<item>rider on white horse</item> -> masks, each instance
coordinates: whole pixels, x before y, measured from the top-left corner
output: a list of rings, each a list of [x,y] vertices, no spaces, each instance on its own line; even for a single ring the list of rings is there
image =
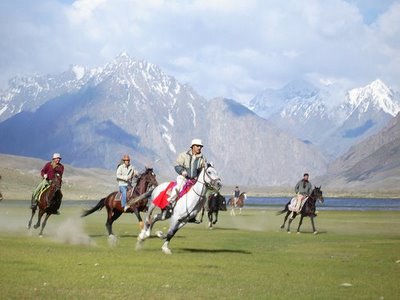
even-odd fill
[[[175,170],[178,174],[177,179],[176,178],[177,183],[175,187],[171,191],[168,201],[171,207],[174,207],[179,194],[188,179],[197,179],[200,169],[206,165],[206,161],[201,152],[203,145],[202,141],[199,139],[192,139],[190,150],[180,153],[176,161]]]

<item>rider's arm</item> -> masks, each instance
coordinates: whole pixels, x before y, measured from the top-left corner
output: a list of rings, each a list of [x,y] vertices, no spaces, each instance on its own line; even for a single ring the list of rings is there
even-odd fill
[[[297,195],[299,191],[300,181],[296,184],[295,188],[295,192]]]
[[[128,180],[128,175],[126,174],[124,174],[122,166],[124,165],[120,165],[117,169],[116,176],[118,181],[119,180],[127,182]]]
[[[187,171],[185,167],[184,168],[185,160],[185,153],[180,153],[182,154],[179,154],[178,158],[177,158],[175,167],[174,167],[176,172],[181,175],[183,171]]]

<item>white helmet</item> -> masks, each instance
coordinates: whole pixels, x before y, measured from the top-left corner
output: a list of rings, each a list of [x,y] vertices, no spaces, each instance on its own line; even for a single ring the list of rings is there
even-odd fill
[[[194,145],[198,145],[203,146],[203,144],[201,140],[202,139],[193,139],[191,143],[191,147]]]
[[[54,153],[52,159],[56,159],[57,158],[61,159],[61,157],[60,153]]]

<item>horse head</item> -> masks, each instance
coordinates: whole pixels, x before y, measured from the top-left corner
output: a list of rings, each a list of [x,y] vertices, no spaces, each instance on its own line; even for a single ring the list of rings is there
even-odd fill
[[[60,175],[56,173],[54,178],[51,182],[51,186],[54,190],[55,191],[60,190],[61,188],[62,180]]]
[[[321,185],[320,187],[316,187],[313,189],[312,193],[313,199],[314,197],[316,201],[317,200],[321,203],[325,202],[324,201],[323,193],[321,189]]]
[[[139,194],[143,194],[144,193],[148,190],[153,187],[156,187],[158,184],[155,173],[154,174],[153,168],[148,168],[146,167],[145,171],[139,175],[135,189],[136,189]]]
[[[207,163],[207,166],[204,168],[203,177],[204,182],[207,187],[208,188],[212,190],[218,191],[221,189],[222,185],[221,179],[220,178],[212,163]]]

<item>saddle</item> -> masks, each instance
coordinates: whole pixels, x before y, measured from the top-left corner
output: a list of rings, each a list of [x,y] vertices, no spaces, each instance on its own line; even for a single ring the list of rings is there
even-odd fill
[[[288,207],[289,211],[295,212],[298,213],[300,212],[308,199],[308,197],[304,198],[301,202],[302,202],[297,212],[296,209],[296,205],[298,200],[296,196],[292,198]]]
[[[127,194],[126,196],[127,200],[128,201],[133,195],[134,188],[132,187],[128,187]],[[122,199],[122,193],[119,191],[118,191],[114,198],[115,201],[121,201]]]
[[[169,205],[169,203],[168,199],[171,193],[171,190],[176,186],[177,182],[175,181],[171,181],[165,189],[159,193],[155,199],[153,201],[154,205],[158,206],[159,208],[164,209]],[[177,201],[183,197],[191,188],[196,182],[196,180],[194,179],[191,179],[187,180],[179,194],[176,200]]]

